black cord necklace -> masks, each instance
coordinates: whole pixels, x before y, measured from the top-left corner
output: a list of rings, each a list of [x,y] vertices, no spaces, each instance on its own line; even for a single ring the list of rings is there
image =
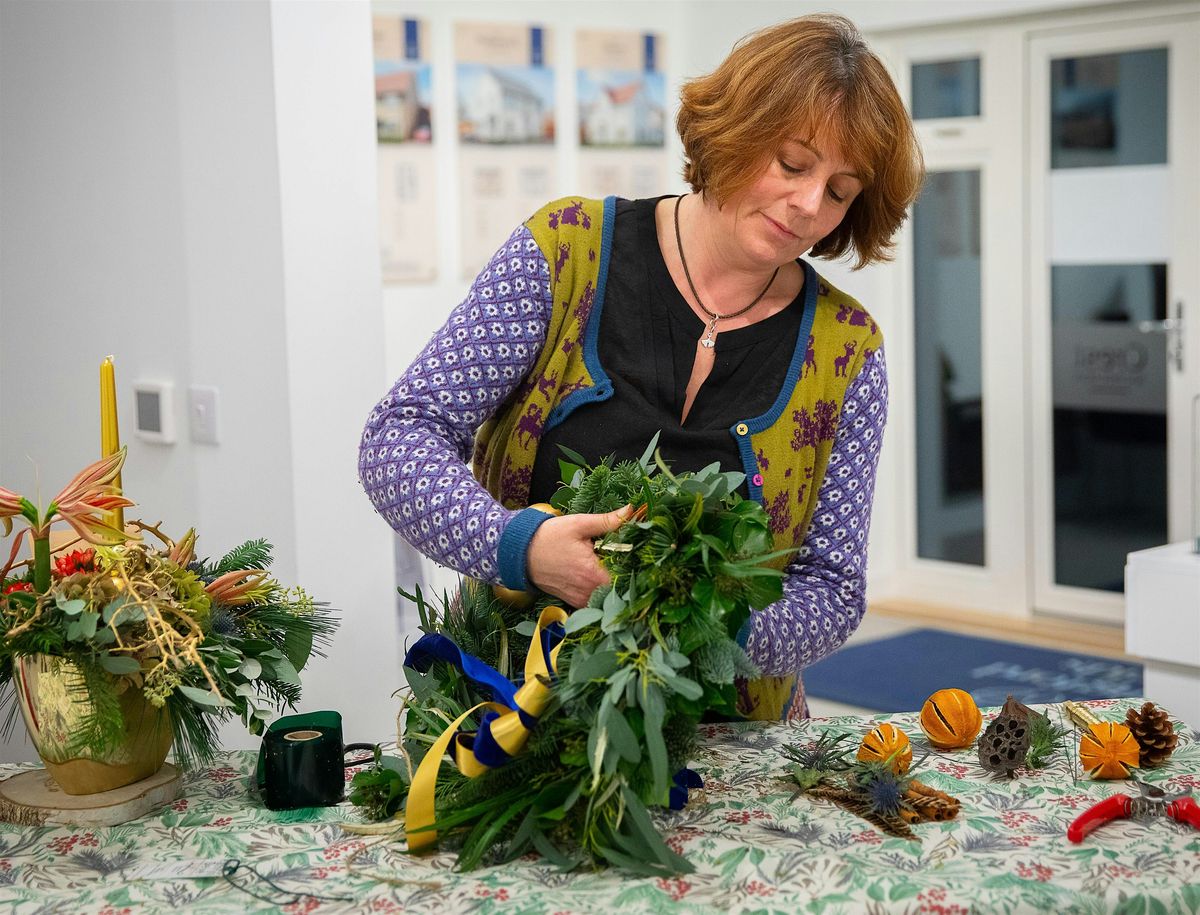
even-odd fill
[[[674,209],[674,225],[679,255],[689,288],[697,304],[709,319],[706,331],[700,342],[706,348],[712,348],[715,344],[716,326],[718,321],[737,317],[747,312],[760,302],[770,288],[779,271],[777,267],[766,285],[754,300],[738,311],[722,315],[709,310],[700,299],[690,274],[682,246],[680,229],[679,212],[682,196],[676,198]]]

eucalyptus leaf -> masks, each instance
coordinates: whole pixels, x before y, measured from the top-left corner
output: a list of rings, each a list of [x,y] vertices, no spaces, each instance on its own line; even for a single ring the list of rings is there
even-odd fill
[[[216,708],[230,705],[229,701],[210,690],[181,685],[177,688],[184,696],[199,705]]]
[[[238,668],[238,672],[248,680],[252,681],[258,678],[262,673],[262,664],[257,660],[253,658],[246,658]]]
[[[626,761],[636,764],[641,758],[641,748],[633,731],[621,711],[614,707],[608,706],[611,710],[607,717],[607,723],[608,734],[612,745]]]
[[[108,652],[99,656],[99,662],[106,671],[117,676],[138,672],[141,668],[140,663],[135,659],[126,655],[115,655]]]
[[[674,692],[688,699],[698,700],[704,695],[704,689],[700,684],[688,678],[679,676],[673,676],[666,679],[667,683]]]
[[[56,598],[56,605],[62,612],[69,616],[77,616],[84,610],[87,605],[85,601],[81,599],[73,599],[67,600],[60,596]]]
[[[604,616],[604,611],[594,607],[587,607],[576,611],[569,616],[564,625],[565,634],[571,635],[593,624]]]
[[[282,656],[273,663],[274,673],[274,679],[286,683],[298,686],[300,685],[300,681],[298,673],[288,660]]]
[[[536,621],[531,619],[521,620],[514,628],[514,632],[526,638],[532,638],[536,631]]]
[[[600,651],[572,663],[570,669],[570,683],[581,683],[591,680],[606,680],[618,668],[618,661],[616,653],[612,651]]]
[[[100,620],[100,614],[93,611],[86,611],[81,613],[79,621],[81,634],[84,639],[91,639],[96,635],[97,625]]]

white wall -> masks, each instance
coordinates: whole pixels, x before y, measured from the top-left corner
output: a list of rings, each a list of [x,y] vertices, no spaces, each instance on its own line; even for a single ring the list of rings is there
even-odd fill
[[[453,131],[437,130],[439,280],[380,291],[377,253],[369,7],[365,2],[158,2],[0,2],[0,482],[26,492],[49,496],[98,450],[97,368],[104,354],[116,355],[124,441],[131,447],[124,483],[145,517],[175,532],[195,523],[204,553],[218,553],[247,536],[267,536],[277,547],[278,573],[344,610],[344,624],[332,657],[306,675],[306,708],[333,707],[345,712],[350,740],[387,736],[402,647],[394,605],[391,536],[358,489],[354,465],[358,429],[371,405],[463,294],[453,216],[459,208]],[[664,33],[669,94],[675,98],[681,79],[715,67],[736,38],[761,25],[817,9],[838,9],[871,30],[1080,4],[1077,0],[1050,2],[608,2],[386,2],[376,8],[429,20],[435,63],[449,65],[454,20],[539,22],[555,29],[560,123],[574,120],[574,29],[613,27]],[[172,447],[146,444],[133,437],[130,383],[137,379],[174,380],[180,441]],[[222,441],[217,447],[189,442],[183,396],[188,384],[216,385],[220,390]],[[868,305],[886,328],[893,308],[875,271],[851,275],[835,267],[822,269]],[[575,144],[559,143],[559,193],[571,192],[577,162]],[[434,111],[455,111],[452,82],[438,75]],[[427,576],[430,570],[402,547],[401,582]],[[873,567],[887,569],[886,551],[874,548]],[[30,755],[20,737],[10,757]],[[668,152],[678,162],[679,146],[672,135]],[[663,193],[683,189],[674,176]]]
[[[331,658],[307,672],[304,708],[340,708],[349,739],[380,739],[390,734],[400,646],[388,534],[358,487],[355,463],[360,426],[384,381],[375,207],[369,8],[363,3],[150,3],[116,1],[101,3],[0,3],[0,481],[21,492],[34,493],[36,460],[44,501],[99,450],[97,369],[104,354],[116,355],[123,439],[131,447],[123,483],[140,507],[129,512],[177,533],[195,523],[202,554],[219,554],[247,537],[264,536],[276,545],[277,574],[345,612]],[[175,410],[181,438],[175,446],[147,445],[133,436],[131,381],[141,378],[173,380],[181,396],[192,383],[219,387],[222,437],[217,447],[189,442],[182,395]],[[27,758],[31,751],[18,735],[6,758]],[[233,728],[226,744],[252,746],[258,742]]]

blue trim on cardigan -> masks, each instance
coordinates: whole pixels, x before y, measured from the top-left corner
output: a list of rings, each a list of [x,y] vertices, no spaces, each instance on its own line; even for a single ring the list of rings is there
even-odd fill
[[[519,511],[514,515],[503,531],[498,546],[498,570],[502,583],[510,589],[523,591],[529,589],[530,584],[527,579],[527,555],[529,546],[534,534],[540,525],[554,516],[535,508],[527,508]]]
[[[612,396],[613,390],[612,382],[601,366],[598,354],[598,343],[601,313],[604,301],[611,251],[611,245],[615,224],[616,196],[609,196],[604,201],[599,271],[593,304],[589,316],[583,343],[583,354],[585,365],[594,382],[592,386],[583,388],[572,393],[551,410],[544,427],[544,432],[552,429],[563,422],[574,410],[585,403],[603,401]]]
[[[808,341],[815,318],[819,279],[815,269],[807,262],[801,259],[800,263],[804,270],[805,295],[803,316],[793,355],[786,377],[776,400],[766,412],[754,418],[740,420],[728,428],[738,447],[746,477],[749,498],[762,503],[762,486],[754,484],[754,476],[760,472],[751,441],[752,435],[772,426],[783,412],[799,380]],[[747,428],[745,435],[740,435],[737,430],[743,423]]]

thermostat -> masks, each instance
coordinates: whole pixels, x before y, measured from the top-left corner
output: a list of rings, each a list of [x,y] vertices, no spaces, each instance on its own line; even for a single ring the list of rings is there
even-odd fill
[[[136,433],[142,440],[162,444],[175,444],[174,403],[174,385],[170,382],[135,382],[133,388],[135,396]]]

